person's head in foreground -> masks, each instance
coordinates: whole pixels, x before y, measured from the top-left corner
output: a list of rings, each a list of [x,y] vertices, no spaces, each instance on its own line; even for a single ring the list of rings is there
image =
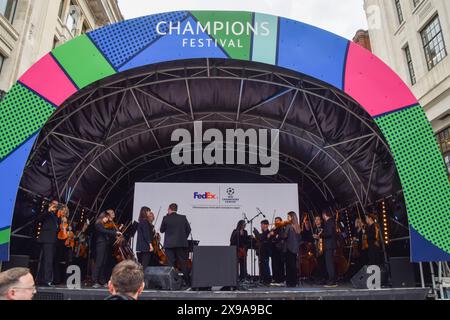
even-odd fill
[[[127,260],[122,262],[115,266],[112,272],[111,279],[108,284],[109,290],[112,295],[105,300],[137,300],[139,296],[143,291],[145,286],[144,279],[144,274],[143,267],[139,264],[131,260]]]
[[[31,300],[36,292],[35,283],[33,277],[30,272],[29,268],[14,268],[0,273],[0,300]]]

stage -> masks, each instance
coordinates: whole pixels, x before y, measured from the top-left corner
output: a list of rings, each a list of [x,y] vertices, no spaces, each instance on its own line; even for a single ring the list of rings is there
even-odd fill
[[[337,288],[330,289],[317,286],[306,286],[295,288],[260,287],[243,291],[158,291],[147,290],[140,296],[140,300],[182,300],[186,301],[201,300],[220,300],[224,301],[243,300],[306,300],[425,300],[429,289],[427,288],[399,288],[397,289],[389,288],[378,290],[357,290],[352,288],[348,285],[344,285]],[[53,288],[37,288],[38,293],[35,296],[35,300],[102,300],[109,295],[107,289],[99,289],[85,288],[78,290],[72,290],[61,287]]]

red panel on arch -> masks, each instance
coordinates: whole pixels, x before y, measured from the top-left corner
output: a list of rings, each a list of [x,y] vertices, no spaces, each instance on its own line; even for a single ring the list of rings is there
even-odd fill
[[[389,68],[384,62],[368,51],[356,44],[351,43],[349,49],[346,66],[345,83],[345,92],[362,105],[367,111],[373,117],[392,112],[405,107],[418,104],[417,100],[407,86],[396,73]]]
[[[68,98],[72,95],[77,92],[77,89],[72,82],[51,55],[47,54],[27,71],[19,80],[22,83],[49,101],[57,106],[59,106]]]

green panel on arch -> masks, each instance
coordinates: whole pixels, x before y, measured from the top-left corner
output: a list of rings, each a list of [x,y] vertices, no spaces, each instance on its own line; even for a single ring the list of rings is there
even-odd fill
[[[86,35],[82,35],[57,48],[52,51],[53,56],[55,57],[79,88],[83,88],[96,81],[117,73],[116,72],[107,60]]]
[[[210,35],[219,42],[219,44],[229,56],[233,59],[246,60],[250,60],[251,36],[252,38],[251,32],[247,33],[247,24],[252,24],[253,14],[248,12],[233,12],[199,11],[192,11],[191,14],[205,27],[209,22],[210,26]],[[243,23],[245,32],[239,36],[230,31],[231,27],[234,22],[239,22]],[[213,24],[222,22],[224,26],[223,29],[214,34]],[[230,27],[227,32],[227,22]],[[239,32],[242,29],[238,29]]]
[[[55,110],[55,107],[25,87],[20,84],[15,84],[0,103],[0,161],[4,158],[24,142],[37,131],[40,130],[45,123]]]
[[[407,205],[409,222],[421,235],[445,252],[450,253],[450,241],[448,234],[450,227],[450,184],[447,177],[445,165],[439,149],[431,126],[421,106],[419,105],[380,117],[375,120],[388,142],[393,153],[401,180]]]
[[[10,228],[6,228],[8,229],[2,230],[0,232],[0,245],[8,243],[10,238],[11,233],[11,229]]]

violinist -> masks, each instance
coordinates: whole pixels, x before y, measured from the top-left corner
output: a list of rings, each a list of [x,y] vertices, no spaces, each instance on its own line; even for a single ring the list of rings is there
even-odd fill
[[[95,265],[93,270],[92,279],[94,284],[92,288],[100,288],[101,284],[106,285],[105,272],[108,255],[112,252],[112,243],[117,237],[122,235],[122,234],[114,223],[113,218],[115,215],[114,211],[110,209],[105,212],[100,214],[95,224],[96,238],[96,252]]]
[[[335,220],[331,212],[327,210],[323,210],[322,216],[325,222],[324,227],[323,233],[320,235],[323,239],[324,251],[325,262],[328,276],[328,282],[326,283],[326,287],[337,287],[336,272],[334,259],[335,251],[337,248],[337,240],[336,225]]]
[[[265,285],[270,285],[271,280],[270,267],[269,263],[271,254],[271,245],[269,237],[270,232],[269,229],[269,221],[264,219],[261,223],[261,233],[255,227],[254,234],[255,238],[258,244],[258,249],[257,253],[259,261],[260,278],[261,282]]]
[[[60,205],[57,212],[57,216],[59,219],[59,231],[57,236],[56,251],[56,261],[54,277],[54,282],[58,284],[62,282],[61,279],[65,276],[65,272],[64,268],[61,268],[61,264],[69,265],[71,261],[71,251],[66,245],[69,239],[69,235],[72,235],[71,230],[70,224],[68,219],[69,217],[69,211],[66,205]]]
[[[139,224],[137,234],[137,238],[136,249],[139,261],[145,270],[153,259],[152,258],[154,251],[152,244],[152,242],[155,236],[155,232],[153,224],[154,219],[154,215],[149,207],[142,207],[140,211],[139,220]]]
[[[283,222],[281,217],[276,217],[274,221],[275,221],[274,226],[271,230],[269,234],[269,238],[271,242],[272,248],[272,261],[273,283],[275,285],[281,285],[285,280],[285,250],[286,252],[285,242],[282,236],[284,233],[284,227]]]
[[[247,231],[245,230],[246,224],[245,220],[240,220],[237,225],[236,229],[232,233],[230,239],[230,246],[236,246],[239,266],[239,277],[241,281],[246,279],[248,277],[247,268],[247,252],[250,245],[249,237]]]
[[[298,283],[298,273],[297,266],[299,249],[301,233],[301,229],[297,215],[295,212],[289,212],[287,218],[287,223],[285,229],[284,237],[286,242],[286,283],[287,287],[296,287]]]
[[[54,200],[49,203],[48,209],[38,217],[37,221],[41,226],[40,231],[37,236],[37,241],[41,246],[40,273],[43,279],[43,285],[49,287],[53,287],[54,266],[55,258],[56,243],[58,239],[57,236],[60,224],[60,220],[57,216],[58,207],[60,206],[58,200]]]
[[[376,221],[376,214],[372,213],[366,216],[367,230],[366,229],[368,246],[367,252],[368,258],[368,265],[381,265],[381,252],[380,247],[381,247],[379,231],[380,232],[378,223]]]

